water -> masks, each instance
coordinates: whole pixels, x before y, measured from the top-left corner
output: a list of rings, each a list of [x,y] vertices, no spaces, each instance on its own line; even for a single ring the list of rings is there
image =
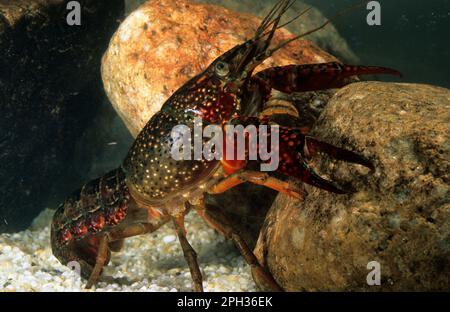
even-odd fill
[[[395,68],[404,74],[403,82],[427,83],[446,87],[450,87],[450,42],[449,38],[450,24],[450,0],[442,0],[425,1],[420,0],[387,0],[379,2],[381,6],[381,26],[368,26],[366,20],[367,10],[359,10],[334,22],[335,26],[364,64],[378,64]],[[306,0],[306,2],[320,9],[326,16],[330,17],[341,10],[355,3],[354,0],[329,1],[325,0]],[[388,76],[382,78],[388,80]]]

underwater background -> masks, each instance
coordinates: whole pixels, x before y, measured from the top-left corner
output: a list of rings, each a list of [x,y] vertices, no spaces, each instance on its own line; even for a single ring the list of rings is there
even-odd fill
[[[396,68],[404,74],[402,81],[408,82],[427,83],[446,87],[450,87],[450,42],[449,38],[450,24],[450,1],[444,0],[423,1],[419,0],[393,0],[389,1],[380,1],[382,13],[381,26],[374,26],[368,27],[365,21],[366,10],[358,10],[346,17],[340,18],[333,23],[363,64],[382,64],[386,66]],[[306,0],[305,2],[319,8],[321,12],[327,16],[331,16],[341,9],[352,5],[356,1],[346,0],[333,1],[321,0]]]

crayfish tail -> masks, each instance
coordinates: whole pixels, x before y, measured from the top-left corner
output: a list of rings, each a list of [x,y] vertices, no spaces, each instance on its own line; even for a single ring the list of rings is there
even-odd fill
[[[99,234],[108,230],[122,222],[126,216],[130,200],[130,194],[125,182],[125,175],[122,169],[118,168],[97,179],[90,181],[70,196],[59,206],[54,215],[51,227],[51,243],[53,253],[61,263],[66,264],[72,261],[76,261],[80,264],[82,276],[87,277],[95,264],[99,245]],[[110,256],[108,249],[107,262]]]

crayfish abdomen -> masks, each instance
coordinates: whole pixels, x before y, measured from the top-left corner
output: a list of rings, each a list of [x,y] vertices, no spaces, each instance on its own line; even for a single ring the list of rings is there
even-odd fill
[[[83,275],[89,277],[91,269],[95,264],[98,252],[99,238],[94,234],[106,231],[122,222],[125,218],[129,209],[130,197],[128,189],[125,183],[125,175],[121,169],[116,169],[102,177],[91,181],[75,192],[58,208],[54,215],[51,230],[51,242],[54,255],[65,264],[72,261],[78,261],[81,265]]]

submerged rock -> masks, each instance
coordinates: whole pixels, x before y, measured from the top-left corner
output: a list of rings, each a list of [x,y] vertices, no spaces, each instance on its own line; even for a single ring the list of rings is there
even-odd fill
[[[81,26],[69,26],[65,18],[69,12],[66,7],[68,1],[32,0],[0,1],[0,155],[2,186],[0,190],[0,231],[14,231],[25,228],[44,206],[53,187],[52,195],[69,191],[80,178],[70,165],[70,159],[76,142],[97,111],[97,104],[104,99],[99,72],[101,56],[113,31],[117,26],[117,19],[123,15],[123,1],[98,1],[80,0],[81,8]]]
[[[372,160],[376,168],[372,174],[364,167],[329,160],[325,155],[314,159],[315,166],[322,176],[328,177],[343,187],[357,190],[353,195],[337,195],[305,185],[307,195],[304,202],[299,202],[280,194],[269,211],[257,244],[256,252],[260,262],[268,266],[278,282],[286,289],[291,291],[338,290],[394,291],[417,290],[450,290],[450,90],[427,85],[376,83],[354,83],[340,90],[330,101],[314,127],[312,134],[325,141],[360,153]],[[381,286],[368,286],[367,277],[374,267],[367,268],[370,261],[379,262],[381,271]]]
[[[339,58],[341,61],[349,63],[357,63],[359,59],[339,33],[333,24],[329,24],[325,29],[310,34],[307,38],[324,50]],[[311,10],[300,18],[287,25],[288,30],[295,34],[301,34],[325,22],[326,18],[318,9],[301,1],[296,1],[286,13],[285,20],[288,21],[307,8],[311,6]],[[208,3],[222,6],[235,11],[247,13],[263,18],[278,0],[267,0],[263,1],[247,0],[196,0],[200,3]],[[125,0],[126,12],[132,12],[141,4],[147,0]]]

